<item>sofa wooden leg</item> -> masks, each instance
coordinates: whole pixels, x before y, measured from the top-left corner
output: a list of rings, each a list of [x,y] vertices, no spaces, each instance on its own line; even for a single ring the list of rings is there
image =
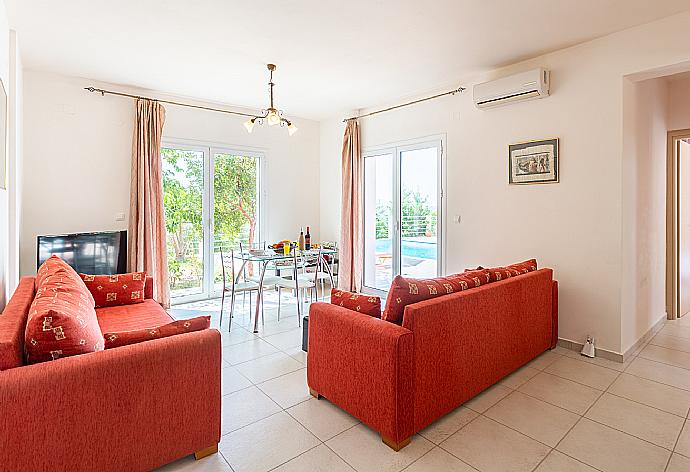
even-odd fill
[[[395,451],[397,452],[406,446],[411,443],[411,437],[406,438],[400,441],[396,441],[381,435],[382,441],[385,444]]]
[[[218,452],[218,444],[213,445],[195,452],[194,454],[195,460],[199,460],[210,455],[214,454]]]
[[[321,397],[321,396],[318,392],[313,389],[309,388],[310,395],[317,399],[320,399]]]

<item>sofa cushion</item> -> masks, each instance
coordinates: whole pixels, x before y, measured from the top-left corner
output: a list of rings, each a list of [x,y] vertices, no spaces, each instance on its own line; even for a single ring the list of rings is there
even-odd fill
[[[98,324],[92,298],[84,283],[75,271],[62,261],[56,262],[53,255],[49,260],[47,268],[41,272],[40,282],[36,289],[35,297],[29,311],[25,334],[25,345],[26,361],[30,364],[47,361],[69,356],[103,350],[103,337]]]
[[[210,316],[200,316],[194,318],[174,321],[157,327],[128,331],[113,332],[104,334],[105,342],[105,348],[108,349],[150,340],[163,338],[175,335],[207,329],[210,327]]]
[[[399,275],[394,278],[387,296],[386,305],[381,319],[398,324],[402,323],[405,306],[425,300],[446,295],[482,285],[489,282],[489,273],[485,270],[473,270],[465,273],[431,279],[421,279],[405,278]]]
[[[25,277],[21,279],[17,288],[13,294],[4,310],[0,316],[0,371],[21,366],[24,364],[24,341],[27,316],[35,294],[35,277]]]
[[[42,285],[46,278],[50,276],[59,270],[63,270],[65,274],[71,277],[76,277],[81,280],[79,276],[72,267],[56,255],[52,255],[40,266],[37,272],[35,283],[36,291]],[[95,303],[90,291],[86,290],[86,294],[92,305]]]
[[[488,269],[491,277],[491,282],[493,282],[512,277],[537,270],[537,263],[536,259],[531,259],[526,261],[509,265],[504,267],[497,267]]]
[[[96,313],[102,333],[110,332],[129,331],[156,327],[170,322],[175,320],[158,303],[151,299],[146,299],[143,303],[101,308],[96,309]]]
[[[337,305],[351,310],[372,316],[377,318],[381,318],[381,301],[379,297],[375,296],[354,293],[336,289],[331,289],[331,304]]]
[[[145,272],[135,272],[131,273],[106,275],[97,275],[79,274],[87,287],[93,296],[97,308],[113,306],[125,305],[143,302],[146,277]]]

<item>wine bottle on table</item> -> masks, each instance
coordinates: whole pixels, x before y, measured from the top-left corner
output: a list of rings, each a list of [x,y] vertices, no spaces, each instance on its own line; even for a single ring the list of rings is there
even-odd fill
[[[310,228],[308,225],[307,228],[305,236],[305,248],[306,250],[310,250],[311,248],[311,241]]]
[[[298,249],[300,250],[304,250],[305,246],[305,238],[304,233],[302,227],[300,230],[300,233],[298,241]]]

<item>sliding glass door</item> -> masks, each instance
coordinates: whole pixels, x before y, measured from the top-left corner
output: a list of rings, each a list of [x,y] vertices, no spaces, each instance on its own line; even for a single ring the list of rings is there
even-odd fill
[[[431,278],[441,274],[442,242],[441,238],[442,178],[442,141],[436,140],[396,146],[364,153],[364,241],[363,284],[367,289],[374,291],[386,291],[395,275],[419,278]]]
[[[175,143],[162,145],[161,153],[163,166],[164,206],[166,222],[168,258],[172,303],[180,303],[218,296],[222,288],[222,262],[219,251],[228,252],[242,244],[260,241],[260,214],[261,154],[255,152]]]

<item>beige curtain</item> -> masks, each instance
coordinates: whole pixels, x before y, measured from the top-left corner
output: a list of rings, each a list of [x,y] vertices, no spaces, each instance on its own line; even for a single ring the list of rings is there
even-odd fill
[[[348,120],[344,135],[342,155],[342,196],[341,233],[338,274],[338,284],[340,289],[357,292],[361,287],[363,247],[362,181],[363,171],[363,162],[361,152],[360,130],[359,123],[355,120]]]
[[[165,108],[156,101],[136,99],[136,115],[133,136],[133,144],[132,159],[128,258],[130,271],[144,271],[154,279],[154,299],[166,308],[169,308],[170,298],[166,246],[166,235],[163,204],[162,166],[160,150],[162,133],[165,117]]]

